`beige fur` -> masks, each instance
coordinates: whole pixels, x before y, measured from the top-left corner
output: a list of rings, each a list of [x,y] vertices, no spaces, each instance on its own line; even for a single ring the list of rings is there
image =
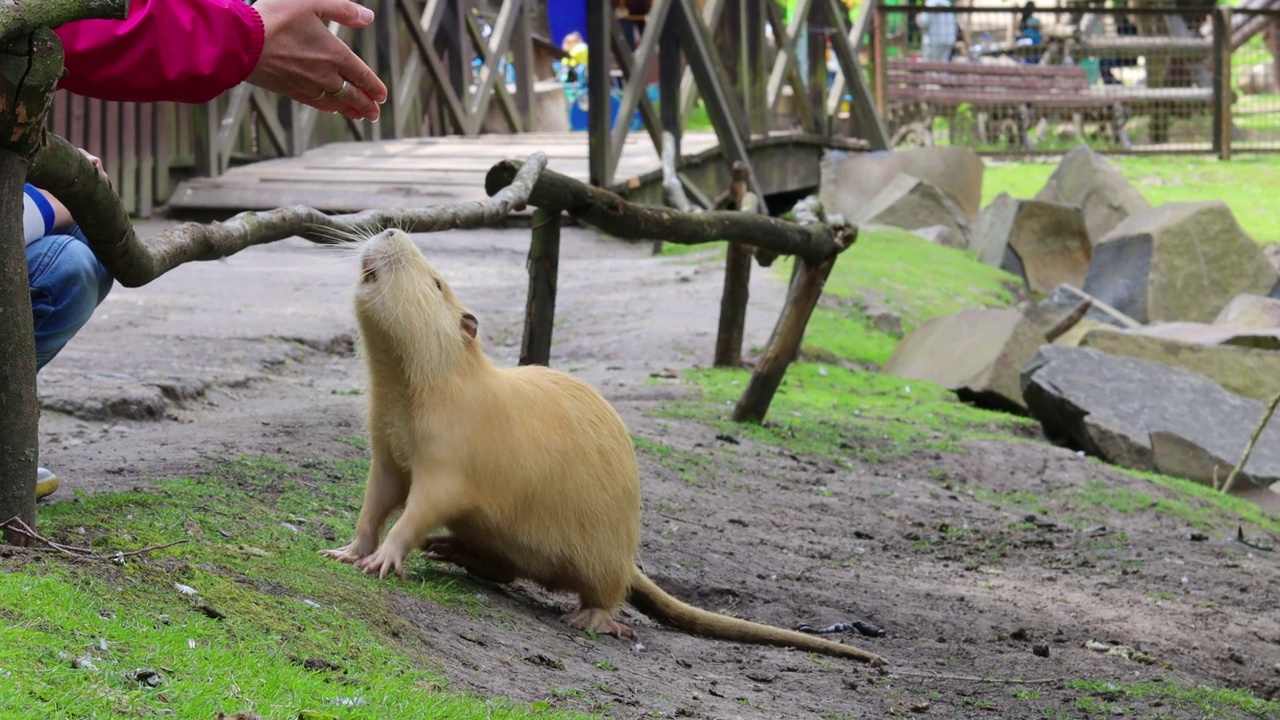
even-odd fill
[[[503,583],[522,578],[580,596],[580,610],[566,618],[572,626],[626,638],[635,633],[614,619],[615,610],[627,599],[646,613],[689,632],[739,641],[788,646],[881,664],[880,657],[857,648],[795,632],[726,617],[681,603],[660,590],[636,568],[640,505],[638,468],[630,435],[616,410],[590,385],[566,373],[539,366],[498,369],[484,353],[474,318],[404,232],[390,229],[368,240],[361,249],[362,275],[354,298],[370,386],[368,416],[371,441],[371,467],[354,540],[344,547],[322,553],[384,578],[390,572],[403,576],[403,562],[410,549],[423,548],[429,557],[454,562],[482,579]],[[378,539],[387,517],[401,506],[405,509],[379,545]],[[430,535],[442,526],[448,535]]]

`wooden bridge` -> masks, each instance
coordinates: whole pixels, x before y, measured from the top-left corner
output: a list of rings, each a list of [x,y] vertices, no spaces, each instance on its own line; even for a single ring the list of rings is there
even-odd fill
[[[643,32],[628,39],[609,2],[587,2],[586,129],[572,130],[566,85],[552,75],[552,62],[565,53],[537,30],[536,0],[377,0],[375,24],[360,30],[331,26],[381,77],[390,91],[379,123],[368,123],[325,114],[245,84],[202,106],[105,104],[59,94],[49,121],[54,131],[101,156],[129,209],[144,216],[163,203],[172,211],[224,213],[301,203],[331,212],[484,198],[483,173],[496,162],[545,150],[552,169],[644,202],[661,203],[661,159],[664,136],[675,142],[679,177],[693,201],[709,206],[728,186],[731,163],[747,163],[752,190],[766,197],[812,190],[818,183],[818,161],[825,149],[882,149],[886,135],[871,101],[858,53],[872,13],[865,11],[851,21],[841,0],[801,0],[787,19],[776,0],[654,0],[643,18]]]

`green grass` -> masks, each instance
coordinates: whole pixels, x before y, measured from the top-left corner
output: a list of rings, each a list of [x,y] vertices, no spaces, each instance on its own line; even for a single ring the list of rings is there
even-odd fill
[[[1008,437],[1015,425],[1029,425],[1025,419],[979,409],[956,401],[951,393],[933,384],[904,380],[874,372],[846,369],[813,362],[797,362],[790,367],[772,403],[764,426],[729,421],[728,414],[751,376],[748,370],[700,369],[687,372],[685,377],[701,389],[703,397],[698,401],[668,404],[662,414],[704,421],[723,432],[784,446],[800,454],[813,454],[836,459],[857,456],[867,460],[904,455],[919,448],[953,449],[959,440],[982,437]]]
[[[1201,686],[1186,686],[1169,680],[1128,684],[1122,684],[1100,681],[1066,681],[1065,687],[1091,694],[1081,698],[1083,705],[1091,705],[1085,699],[1096,695],[1111,705],[1127,700],[1158,701],[1162,703],[1177,703],[1179,707],[1194,706],[1204,713],[1201,718],[1232,718],[1241,717],[1241,712],[1258,718],[1280,716],[1280,703],[1260,699],[1245,691],[1228,688],[1211,689]]]
[[[114,493],[39,508],[40,530],[50,538],[107,553],[186,538],[189,542],[122,561],[67,562],[57,554],[10,564],[0,575],[0,616],[6,629],[0,653],[0,717],[101,718],[170,712],[177,718],[213,718],[217,712],[252,711],[265,718],[297,718],[304,710],[340,718],[559,718],[580,717],[507,702],[482,700],[447,690],[436,660],[414,649],[415,631],[395,609],[394,593],[411,595],[473,613],[486,612],[472,591],[445,573],[409,574],[411,582],[382,582],[318,555],[317,550],[346,542],[360,499],[365,463],[325,463],[304,469],[244,458],[216,477],[178,479],[159,483],[158,491]],[[152,688],[130,677],[139,667],[160,671],[164,682]],[[307,669],[308,659],[338,664],[340,669]],[[73,659],[88,656],[96,669],[73,667]],[[175,582],[196,589],[197,597],[178,592]]]
[[[841,367],[842,363],[863,363],[877,367],[888,359],[899,338],[873,327],[861,309],[868,299],[899,315],[906,333],[928,319],[972,307],[1006,307],[1017,301],[1010,289],[1019,283],[1014,276],[981,263],[970,254],[930,243],[913,233],[892,229],[861,232],[856,244],[839,258],[824,289],[824,300],[809,322],[802,348],[802,356],[825,358],[832,362],[801,361],[791,365],[774,399],[764,427],[728,422],[729,412],[751,376],[745,370],[697,369],[683,375],[703,391],[702,400],[668,404],[665,414],[702,420],[725,431],[788,446],[798,452],[841,458],[853,455],[869,459],[900,455],[922,447],[952,448],[963,438],[1006,437],[1019,427],[1031,427],[1027,420],[958,403],[953,394],[932,383],[903,380],[876,372]],[[790,259],[776,262],[772,272],[785,281],[791,271]]]
[[[860,308],[868,299],[901,316],[904,332],[909,332],[930,318],[947,315],[972,307],[1009,307],[1017,301],[1010,288],[1019,287],[1020,280],[1007,272],[981,263],[970,253],[934,244],[911,232],[894,228],[861,232],[856,243],[837,262],[823,292],[824,301],[814,313],[804,339],[805,352],[811,355],[830,354],[847,361],[883,364],[890,356],[899,338],[871,327]],[[791,275],[792,259],[784,258],[775,263],[775,275],[784,281]]]
[[[1259,243],[1280,242],[1280,218],[1274,211],[1274,197],[1269,189],[1280,183],[1280,158],[1268,154],[1240,155],[1227,162],[1204,156],[1155,156],[1151,157],[1112,155],[1107,158],[1154,205],[1177,201],[1199,201],[1221,199],[1226,202],[1245,231]],[[1032,198],[1043,186],[1056,167],[1058,158],[1034,162],[1001,163],[988,160],[983,183],[983,206],[1003,191],[1016,198]]]

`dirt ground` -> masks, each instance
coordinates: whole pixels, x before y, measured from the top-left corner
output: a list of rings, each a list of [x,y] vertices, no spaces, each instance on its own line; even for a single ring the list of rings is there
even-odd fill
[[[1202,539],[1178,514],[1094,501],[1096,487],[1162,498],[1172,493],[1036,439],[970,443],[958,453],[925,452],[872,465],[850,457],[852,470],[741,439],[726,441],[701,424],[654,417],[658,404],[683,392],[676,383],[654,384],[650,375],[709,363],[718,311],[721,263],[650,257],[646,247],[601,240],[585,230],[565,230],[553,363],[592,381],[616,404],[635,434],[705,459],[691,481],[667,459],[644,455],[643,567],[664,589],[701,607],[786,627],[867,621],[886,630],[877,638],[844,631],[826,636],[879,652],[890,661],[887,671],[792,651],[697,638],[663,628],[630,611],[623,617],[640,633],[639,645],[573,634],[558,618],[572,602],[522,584],[502,588],[467,579],[505,620],[466,615],[404,595],[400,608],[419,635],[401,640],[443,660],[452,688],[620,717],[780,718],[947,717],[1253,717],[1229,706],[1216,715],[1166,692],[1140,697],[1114,689],[1073,687],[1069,681],[1160,682],[1248,689],[1260,697],[1280,700],[1280,578],[1276,553],[1235,542],[1234,527]],[[233,454],[262,454],[295,461],[358,455],[348,440],[362,434],[358,402],[361,368],[351,349],[349,294],[355,262],[341,251],[291,241],[180,269],[143,289],[117,289],[83,333],[42,374],[42,462],[65,478],[55,501],[72,497],[72,488],[93,492],[146,486],[151,479],[208,470]],[[515,363],[520,335],[527,230],[424,235],[421,245],[480,319],[482,336],[498,362]],[[783,285],[756,269],[746,345],[762,344],[781,305]],[[1088,649],[1088,641],[1126,645],[1146,654],[1134,659]],[[1015,492],[1034,493],[1044,505],[1034,513],[1017,505]],[[415,572],[452,572],[420,561]]]

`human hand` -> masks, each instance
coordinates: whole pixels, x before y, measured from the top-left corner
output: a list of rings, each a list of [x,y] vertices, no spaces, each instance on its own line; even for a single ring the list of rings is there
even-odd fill
[[[263,20],[265,35],[263,50],[256,67],[245,81],[249,83],[327,112],[338,112],[354,120],[377,120],[381,114],[378,105],[386,101],[387,89],[371,69],[328,29],[327,22],[334,21],[351,28],[365,27],[373,21],[374,12],[350,0],[258,0],[253,5]]]
[[[78,148],[81,154],[85,156],[90,162],[100,173],[105,175],[105,169],[100,159],[83,148]]]

